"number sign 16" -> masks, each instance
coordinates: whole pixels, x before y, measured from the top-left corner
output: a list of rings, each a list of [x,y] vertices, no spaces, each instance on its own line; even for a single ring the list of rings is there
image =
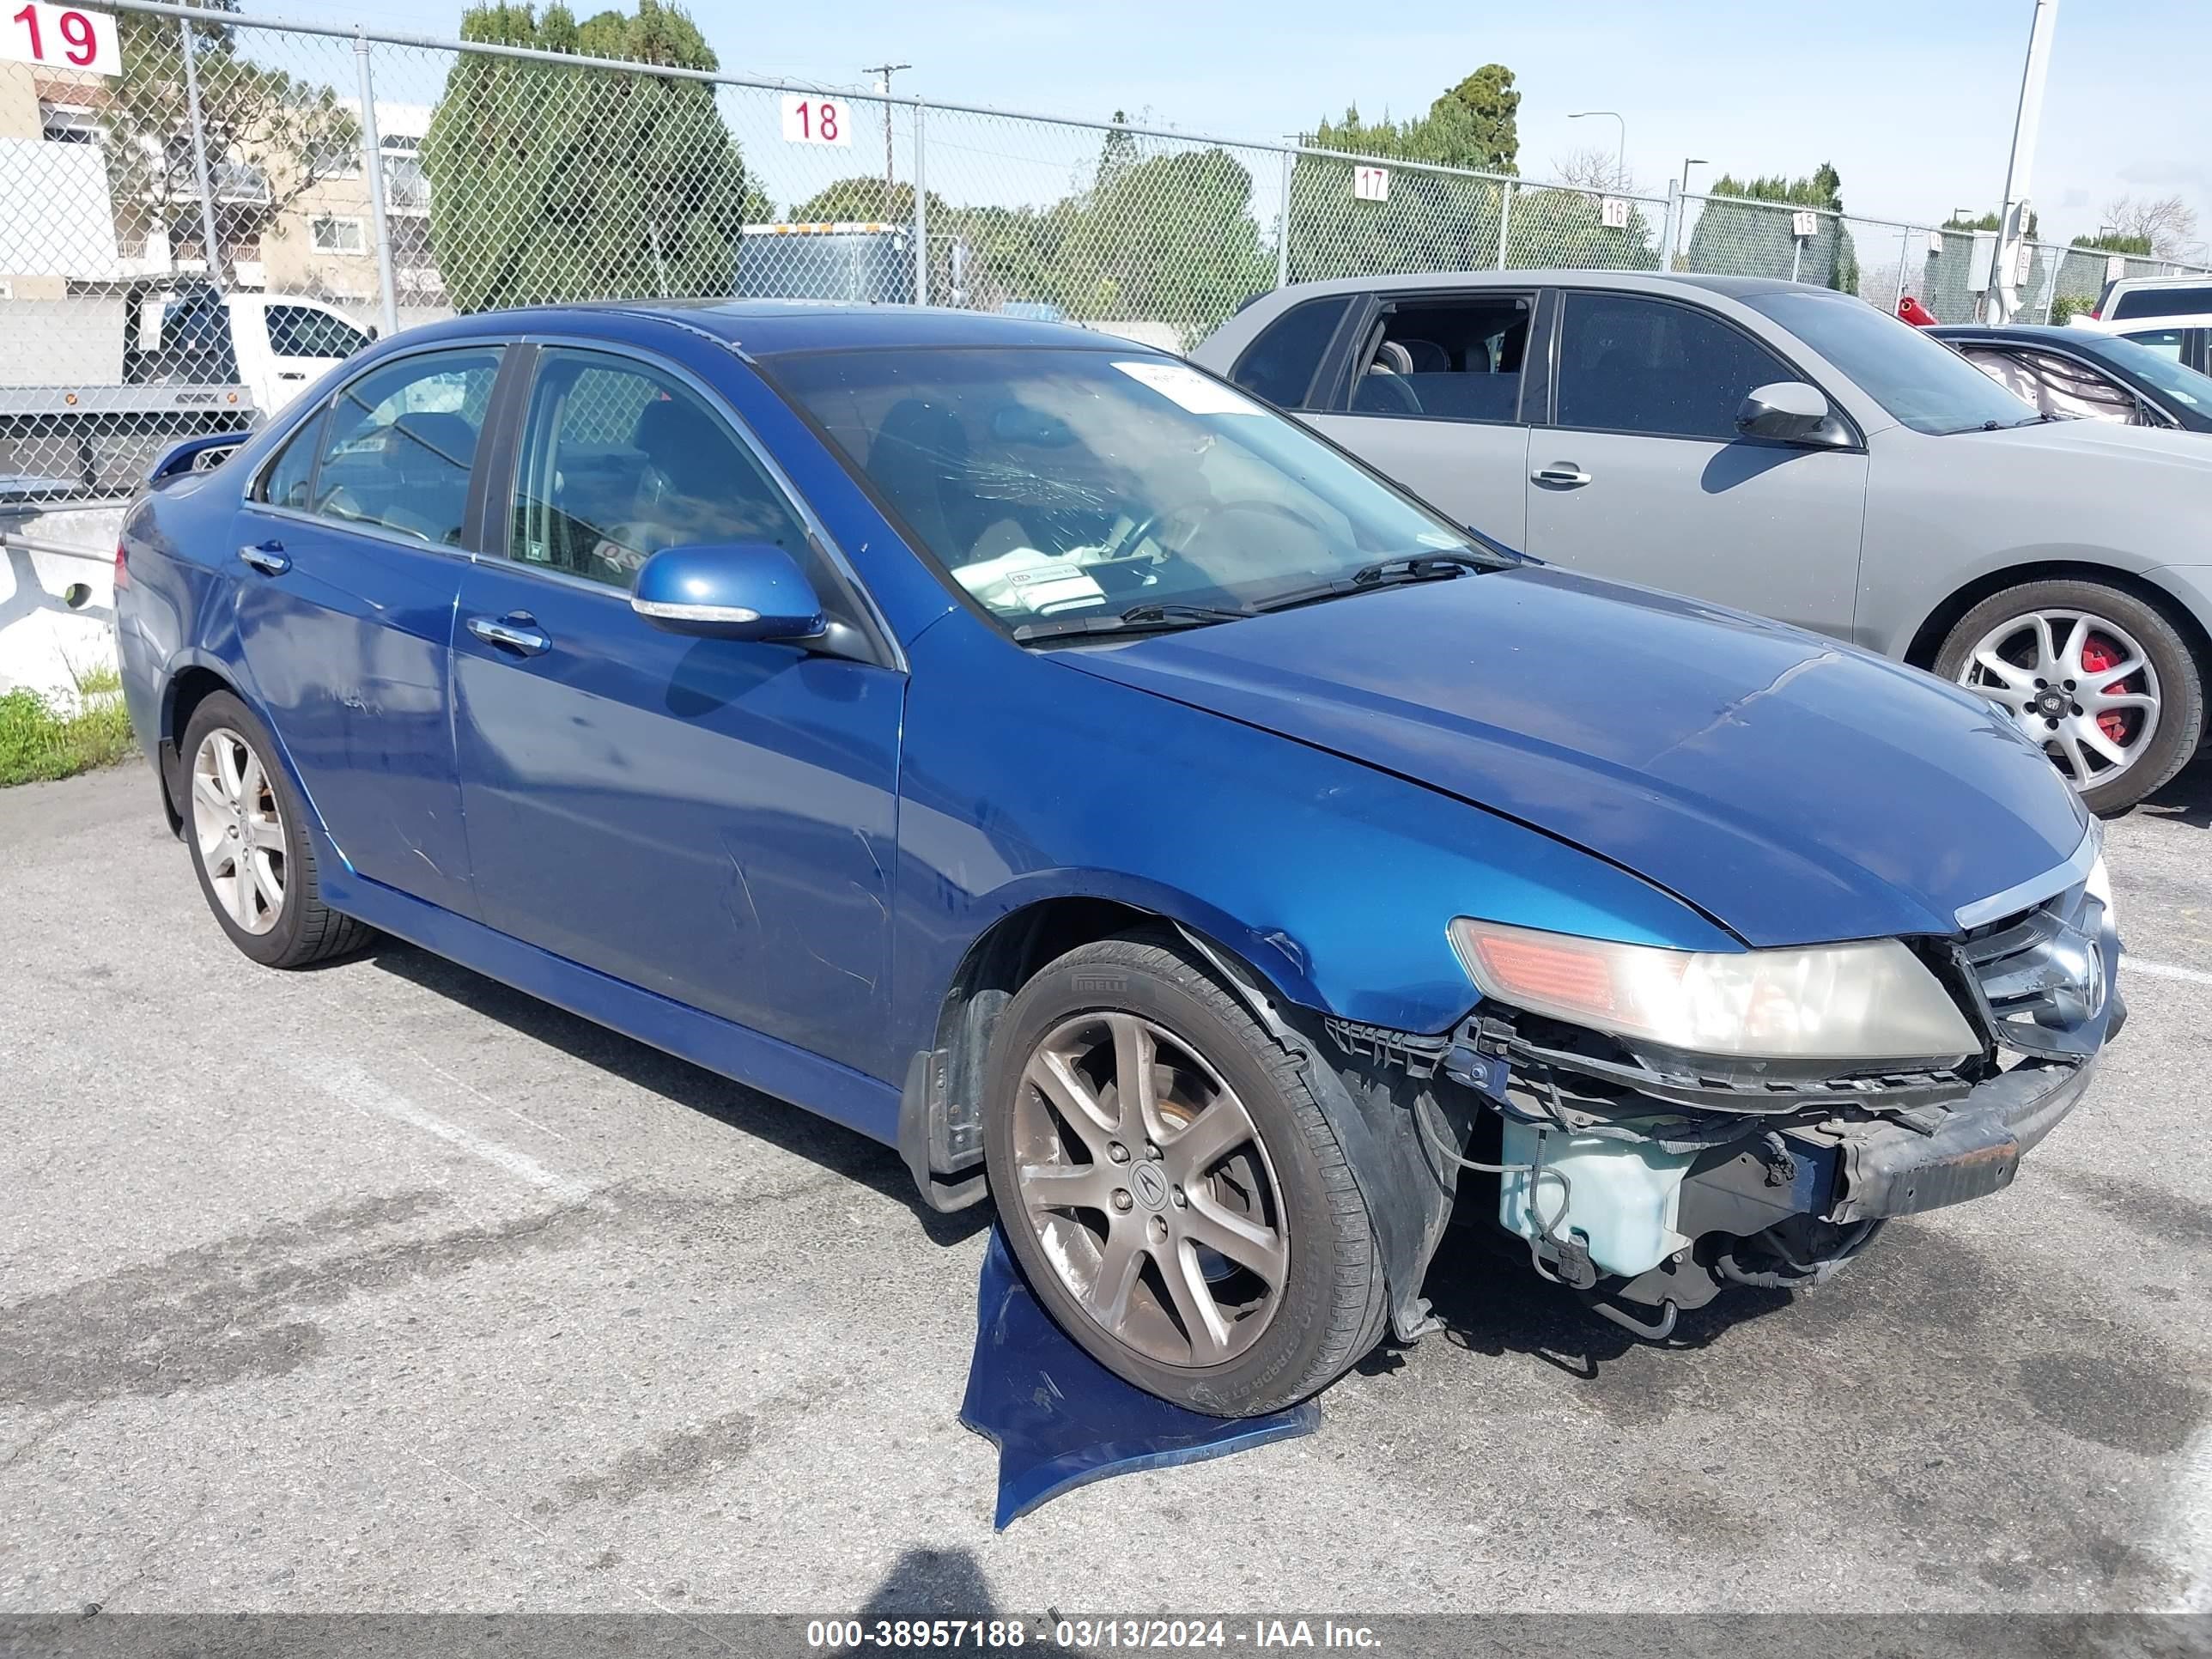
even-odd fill
[[[111,76],[121,73],[116,20],[109,14],[28,0],[0,24],[0,59],[25,62],[48,67],[71,68]]]
[[[851,145],[852,111],[842,100],[790,94],[781,100],[782,137],[786,142],[847,146]]]

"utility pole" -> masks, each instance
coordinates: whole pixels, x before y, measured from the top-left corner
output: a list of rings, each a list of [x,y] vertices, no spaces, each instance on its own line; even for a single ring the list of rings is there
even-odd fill
[[[883,118],[885,153],[885,193],[883,216],[884,222],[893,222],[897,216],[895,211],[895,173],[893,155],[893,131],[892,106],[889,97],[891,88],[891,76],[895,72],[913,68],[912,64],[886,64],[871,68],[868,71],[877,77],[878,90],[884,94]]]
[[[2031,179],[2058,0],[2033,0],[2034,10],[2008,167],[1990,289],[1997,322],[2009,321],[2021,309],[2019,257],[2027,232]]]

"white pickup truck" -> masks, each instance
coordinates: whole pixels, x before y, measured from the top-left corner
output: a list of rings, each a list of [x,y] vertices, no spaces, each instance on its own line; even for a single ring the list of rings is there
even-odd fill
[[[325,370],[372,342],[376,333],[322,301],[297,296],[218,292],[204,284],[159,292],[145,289],[55,301],[0,301],[0,506],[120,498],[137,489],[155,458],[177,440],[246,428],[278,411]]]

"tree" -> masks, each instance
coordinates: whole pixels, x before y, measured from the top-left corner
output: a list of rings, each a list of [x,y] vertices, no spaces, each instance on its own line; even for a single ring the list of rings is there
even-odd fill
[[[1596,146],[1586,146],[1552,159],[1551,174],[1557,183],[1608,194],[1633,195],[1639,193],[1638,180],[1615,150]]]
[[[1483,66],[1438,96],[1422,118],[1400,123],[1387,116],[1373,123],[1362,121],[1356,106],[1349,107],[1340,123],[1322,120],[1315,132],[1303,137],[1306,145],[1361,155],[1398,158],[1497,173],[1517,173],[1517,110],[1520,100],[1511,70],[1493,63]]]
[[[742,228],[748,220],[773,218],[773,207],[749,179],[740,150],[716,109],[712,86],[687,79],[462,53],[452,70],[422,145],[435,258],[454,305],[462,309],[623,295],[718,295],[731,293]],[[557,3],[538,17],[531,4],[477,4],[463,15],[464,39],[711,71],[718,62],[686,13],[659,0],[641,0],[635,16],[605,10],[580,23]]]
[[[2072,239],[2071,246],[2080,248],[2146,258],[2153,256],[2155,251],[2153,238],[2147,234],[2125,234],[2110,230],[2104,230],[2094,236],[2078,235]]]
[[[1204,337],[1245,299],[1273,282],[1273,264],[1261,249],[1259,227],[1251,212],[1252,175],[1220,148],[1176,151],[1134,160],[1116,155],[1110,134],[1099,178],[1085,204],[1075,246],[1092,289],[1078,301],[1079,313],[1103,320],[1139,319],[1168,323],[1180,331],[1186,346]]]
[[[218,246],[202,250],[208,271],[227,287],[234,283],[239,247],[257,241],[304,192],[322,180],[354,171],[361,163],[359,121],[327,86],[318,87],[243,57],[234,27],[215,19],[237,9],[236,0],[205,0],[211,21],[192,22],[196,76]],[[177,19],[127,11],[118,18],[123,73],[114,84],[105,117],[110,139],[105,148],[116,228],[127,246],[141,246],[153,230],[167,232],[173,247],[205,242],[181,39]]]
[[[1413,168],[1392,170],[1388,199],[1379,202],[1353,198],[1354,166],[1303,155],[1294,162],[1288,227],[1290,269],[1293,281],[1353,274],[1482,267],[1496,264],[1502,185],[1493,181]],[[1366,121],[1353,105],[1338,122],[1325,118],[1301,140],[1308,147],[1504,175],[1517,171],[1516,114],[1520,98],[1509,68],[1487,64],[1440,94],[1418,119]]]
[[[2106,203],[2102,218],[2120,238],[2142,244],[2141,252],[2168,259],[2181,258],[2192,242],[2197,222],[2197,214],[2179,196],[2142,200],[2124,194]],[[2102,241],[2081,242],[2077,238],[2077,245],[2103,246]],[[2136,247],[2114,247],[2112,251],[2134,252]]]
[[[1798,247],[1790,214],[1778,207],[1739,207],[1727,201],[1706,200],[1692,234],[1685,268],[1698,272],[1792,277],[1856,295],[1860,282],[1853,240],[1843,223],[1839,174],[1825,161],[1810,176],[1791,179],[1778,174],[1740,180],[1723,173],[1712,185],[1707,196],[1821,210],[1815,234]]]
[[[789,220],[802,222],[880,222],[910,226],[914,215],[914,192],[912,184],[900,180],[890,188],[887,202],[885,183],[880,176],[862,174],[836,180],[789,210]],[[934,191],[926,192],[926,204],[933,234],[945,228],[946,203]]]

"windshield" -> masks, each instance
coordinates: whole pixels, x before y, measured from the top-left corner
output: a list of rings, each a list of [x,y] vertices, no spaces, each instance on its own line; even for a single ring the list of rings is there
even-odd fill
[[[1455,556],[1495,565],[1510,562],[1381,482],[1298,426],[1182,362],[1155,355],[1072,348],[983,348],[810,353],[772,362],[774,378],[812,415],[958,586],[1010,626],[1121,615],[1134,607],[1194,607],[1237,614],[1329,590],[1381,560]]]
[[[2069,343],[2086,343],[2084,348],[2156,388],[2160,393],[2194,410],[2212,415],[2212,378],[2185,366],[2160,351],[2130,338],[2097,335],[2090,344],[2069,339]]]
[[[1941,342],[1851,295],[1828,292],[1778,291],[1747,296],[1744,301],[1798,337],[1845,374],[1899,422],[1919,432],[1939,434],[2034,422],[2039,412]]]

